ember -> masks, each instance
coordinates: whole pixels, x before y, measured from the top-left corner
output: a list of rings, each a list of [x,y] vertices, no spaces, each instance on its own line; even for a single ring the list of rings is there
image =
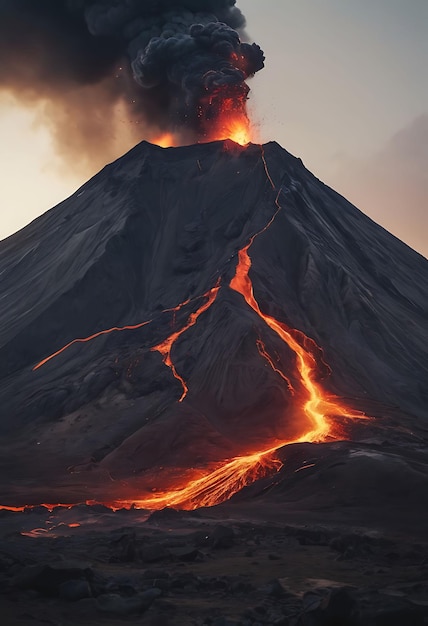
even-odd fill
[[[227,95],[220,93],[214,98],[210,98],[208,103],[202,103],[200,107],[204,139],[201,141],[211,141],[229,139],[243,146],[247,145],[252,139],[252,130],[247,111],[247,93],[240,93],[233,95]]]

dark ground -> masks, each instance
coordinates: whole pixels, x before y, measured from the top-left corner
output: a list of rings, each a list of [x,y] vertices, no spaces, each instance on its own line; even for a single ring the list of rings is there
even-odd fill
[[[282,449],[284,468],[276,475],[249,487],[230,501],[216,507],[189,512],[167,509],[153,513],[134,510],[113,512],[104,506],[78,506],[50,511],[40,507],[17,513],[0,511],[0,602],[3,625],[51,624],[56,626],[141,624],[154,625],[213,625],[220,626],[270,624],[289,626],[411,626],[428,624],[427,446],[364,443],[336,442],[328,444],[302,444]]]

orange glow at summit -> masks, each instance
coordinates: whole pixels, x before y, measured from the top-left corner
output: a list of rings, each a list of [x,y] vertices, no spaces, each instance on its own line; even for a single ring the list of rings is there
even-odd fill
[[[199,139],[197,143],[205,143],[230,139],[230,140],[244,147],[254,140],[254,131],[248,117],[244,114],[232,111],[225,111],[220,117],[211,123],[204,134],[204,137]],[[150,142],[163,148],[176,147],[188,143],[170,133],[155,136]]]
[[[173,134],[171,133],[163,133],[151,139],[151,143],[152,143],[159,146],[163,148],[173,147],[179,145],[176,141]]]
[[[240,96],[239,97],[211,98],[206,102],[201,103],[198,114],[200,127],[200,132],[196,139],[192,134],[189,138],[185,131],[170,132],[162,133],[151,138],[152,143],[164,148],[185,145],[192,143],[206,143],[215,141],[230,140],[242,146],[246,146],[251,142],[257,142],[254,126],[250,120],[247,110],[247,102],[246,97]]]
[[[206,141],[224,140],[229,139],[243,146],[245,146],[253,140],[253,134],[251,124],[245,110],[237,110],[230,104],[226,101],[223,105],[220,113],[218,117],[206,131]]]

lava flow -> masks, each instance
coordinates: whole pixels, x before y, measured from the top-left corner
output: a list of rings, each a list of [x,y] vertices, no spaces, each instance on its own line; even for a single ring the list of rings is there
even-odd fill
[[[238,263],[235,275],[231,281],[230,288],[241,294],[247,303],[254,311],[280,338],[296,355],[296,365],[300,376],[301,382],[307,393],[307,399],[303,407],[304,412],[309,421],[310,426],[308,431],[303,434],[303,441],[320,441],[325,440],[327,436],[335,436],[333,425],[328,419],[327,415],[342,415],[355,416],[346,407],[327,395],[321,386],[316,382],[317,370],[317,362],[312,351],[305,346],[314,344],[314,352],[317,347],[313,341],[308,338],[302,333],[298,333],[273,317],[262,313],[254,295],[253,286],[249,274],[252,263],[248,251],[256,237],[254,235],[248,244],[238,252]],[[300,334],[302,338],[301,342],[296,338]]]
[[[280,188],[275,199],[276,210],[267,224],[250,238],[249,243],[238,252],[238,262],[234,276],[229,284],[230,288],[241,294],[246,302],[268,327],[272,329],[279,337],[296,355],[296,364],[302,385],[306,391],[307,399],[303,407],[303,411],[308,419],[309,429],[297,441],[321,441],[329,437],[336,437],[343,435],[327,416],[341,415],[351,418],[362,418],[361,414],[351,410],[332,396],[327,394],[320,384],[316,380],[319,366],[315,355],[321,355],[322,351],[313,340],[305,336],[302,332],[290,328],[284,323],[277,320],[273,317],[262,313],[254,294],[253,284],[249,275],[252,264],[249,251],[256,238],[268,230],[282,208],[279,201],[281,190]],[[259,352],[268,362],[273,369],[282,377],[287,384],[290,391],[292,391],[291,383],[282,371],[276,368],[263,343],[260,339],[257,343]],[[267,178],[273,190],[277,190],[270,173],[262,145],[261,150],[261,157]]]
[[[134,325],[130,325],[121,327],[113,327],[109,329],[103,330],[84,338],[78,338],[71,341],[60,349],[55,352],[44,359],[38,363],[33,367],[33,372],[40,368],[51,360],[58,356],[69,348],[73,345],[80,343],[86,343],[91,341],[101,336],[110,334],[116,332],[121,332],[127,330],[136,330],[141,328],[151,323],[152,320],[148,320]]]
[[[194,313],[190,317],[185,327],[169,337],[160,345],[151,350],[158,351],[162,354],[167,354],[160,348],[170,342],[170,349],[179,336],[196,323],[198,317],[202,313],[212,304],[211,299],[212,292],[215,292],[215,297],[218,291],[217,284],[215,288],[210,290],[206,293],[186,300],[174,307],[163,310],[161,313],[174,313],[174,315],[189,304],[201,299],[209,298],[208,306],[203,305]],[[50,361],[64,352],[73,345],[81,343],[88,343],[101,336],[111,334],[117,332],[137,330],[151,323],[154,320],[148,320],[132,325],[128,325],[121,327],[114,327],[97,332],[87,337],[74,339],[55,352],[45,358],[39,362],[32,368],[34,372],[46,364]],[[172,363],[169,363],[170,358],[169,356],[167,366],[172,368],[175,378],[175,369]]]
[[[190,328],[195,325],[200,315],[210,308],[215,301],[220,288],[219,283],[217,285],[201,297],[208,299],[195,312],[191,313],[185,325],[179,330],[173,333],[164,341],[151,349],[151,351],[158,351],[163,357],[163,361],[166,366],[170,368],[174,377],[181,383],[183,390],[179,402],[182,402],[188,393],[188,388],[186,383],[182,376],[179,375],[173,362],[171,356],[171,351],[174,344],[180,336]]]
[[[273,359],[270,354],[269,354],[265,345],[261,339],[258,339],[256,343],[260,355],[267,361],[270,366],[285,382],[292,396],[295,393],[290,380],[284,373],[283,371],[276,366]]]

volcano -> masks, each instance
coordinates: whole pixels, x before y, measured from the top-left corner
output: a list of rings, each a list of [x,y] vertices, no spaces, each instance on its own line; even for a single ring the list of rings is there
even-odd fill
[[[189,508],[220,503],[257,479],[270,480],[285,462],[289,446],[306,446],[313,442],[337,455],[343,440],[380,446],[385,439],[397,446],[420,446],[426,439],[428,424],[428,329],[427,324],[428,262],[314,177],[300,161],[275,143],[241,146],[228,140],[166,149],[144,142],[107,167],[66,200],[0,244],[0,408],[2,504],[18,505],[51,502],[139,503],[149,509],[168,505]]]

